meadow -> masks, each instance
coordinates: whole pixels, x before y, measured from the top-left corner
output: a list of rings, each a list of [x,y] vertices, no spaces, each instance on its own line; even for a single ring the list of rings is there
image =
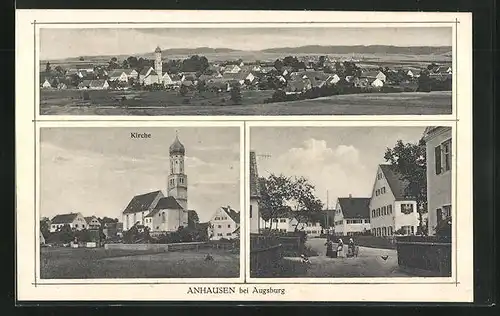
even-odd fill
[[[40,105],[40,114],[45,115],[142,115],[146,116],[167,115],[444,115],[452,113],[452,100],[451,91],[387,93],[375,93],[340,95],[305,100],[263,104],[264,100],[272,95],[272,91],[242,91],[242,105],[233,105],[229,99],[229,95],[224,94],[226,101],[224,105],[214,105],[223,98],[222,96],[208,95],[204,98],[191,99],[189,104],[183,104],[185,98],[170,91],[172,98],[165,102],[165,91],[144,92],[95,90],[90,92],[92,100],[86,104],[81,99],[79,90],[51,91],[42,90]],[[123,96],[130,99],[121,101]]]
[[[202,249],[198,251],[190,250],[170,252],[107,249],[101,248],[76,248],[54,247],[43,247],[40,254],[40,269],[41,279],[79,279],[102,278],[233,278],[239,277],[239,254],[229,250],[213,249]],[[205,261],[204,259],[209,252],[214,261]]]

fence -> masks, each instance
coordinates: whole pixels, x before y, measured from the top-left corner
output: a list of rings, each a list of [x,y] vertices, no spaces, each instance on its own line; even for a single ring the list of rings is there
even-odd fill
[[[112,244],[105,244],[105,249],[110,249],[131,250],[152,250],[160,252],[176,251],[191,250],[197,250],[204,247],[208,247],[206,242],[191,242],[189,243],[162,244],[118,244],[120,243]]]
[[[430,275],[443,276],[451,276],[451,240],[447,237],[440,237],[406,236],[404,237],[397,237],[398,264],[401,268],[421,271]]]
[[[283,257],[282,247],[277,236],[267,236],[256,234],[251,234],[250,239],[250,272],[252,277],[261,277],[272,273],[277,267]]]

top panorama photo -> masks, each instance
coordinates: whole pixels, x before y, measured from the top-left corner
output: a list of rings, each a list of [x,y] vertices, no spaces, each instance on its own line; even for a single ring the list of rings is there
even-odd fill
[[[40,45],[39,58],[40,115],[51,115],[234,116],[343,115],[452,115],[452,27],[379,27],[349,28],[345,27],[219,28],[163,28],[41,28],[39,34]]]

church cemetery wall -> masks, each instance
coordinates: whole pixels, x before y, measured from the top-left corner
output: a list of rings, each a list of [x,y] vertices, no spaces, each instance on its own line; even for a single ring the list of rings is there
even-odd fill
[[[139,251],[142,250],[150,250],[161,252],[175,251],[192,250],[197,250],[201,248],[206,246],[207,242],[190,242],[188,243],[162,244],[105,244],[105,249],[135,250]]]

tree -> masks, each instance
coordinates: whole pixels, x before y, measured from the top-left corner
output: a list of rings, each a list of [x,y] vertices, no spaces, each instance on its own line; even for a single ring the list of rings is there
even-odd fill
[[[429,72],[425,70],[423,70],[420,75],[418,79],[418,86],[417,91],[422,92],[430,92],[431,90],[432,79],[429,76]]]
[[[281,70],[284,65],[284,64],[280,59],[276,59],[276,61],[274,62],[274,66],[278,71],[282,71]]]
[[[64,69],[60,66],[59,65],[55,67],[55,71],[60,74],[62,75],[66,74],[65,73]]]
[[[181,95],[182,96],[186,96],[186,95],[188,92],[189,91],[186,85],[182,84],[181,85],[179,92]]]
[[[231,95],[230,97],[234,105],[235,104],[241,104],[242,97],[240,88],[239,84],[233,84],[231,88],[230,95]]]
[[[261,198],[259,207],[261,211],[262,218],[267,221],[274,219],[285,214],[293,213],[298,222],[297,225],[302,222],[315,219],[316,214],[322,210],[323,206],[322,202],[314,195],[314,186],[310,184],[306,178],[302,177],[289,177],[282,175],[276,175],[272,174],[267,178],[261,178],[260,182]]]
[[[45,239],[49,239],[48,238],[50,234],[50,222],[49,218],[45,217],[43,217],[40,221],[40,230],[42,234]]]
[[[188,227],[195,228],[199,223],[199,218],[197,212],[193,210],[189,210],[191,211],[188,211]]]
[[[47,62],[46,65],[45,72],[50,72],[51,71],[51,67],[50,62]]]
[[[79,59],[80,61],[84,61],[84,57],[80,57]]]
[[[138,65],[138,59],[136,57],[132,56],[131,56],[126,59],[126,60],[129,67],[133,69],[136,69]]]
[[[412,143],[404,143],[399,139],[393,148],[387,148],[384,157],[384,159],[392,165],[396,172],[401,175],[401,180],[405,181],[408,184],[405,191],[407,197],[415,199],[417,206],[417,211],[419,215],[419,233],[422,234],[425,230],[423,222],[422,214],[427,212],[427,182],[426,149],[425,142],[422,137],[416,144]]]
[[[116,57],[112,57],[109,62],[108,65],[108,70],[111,70],[119,68],[119,66],[118,61]]]

